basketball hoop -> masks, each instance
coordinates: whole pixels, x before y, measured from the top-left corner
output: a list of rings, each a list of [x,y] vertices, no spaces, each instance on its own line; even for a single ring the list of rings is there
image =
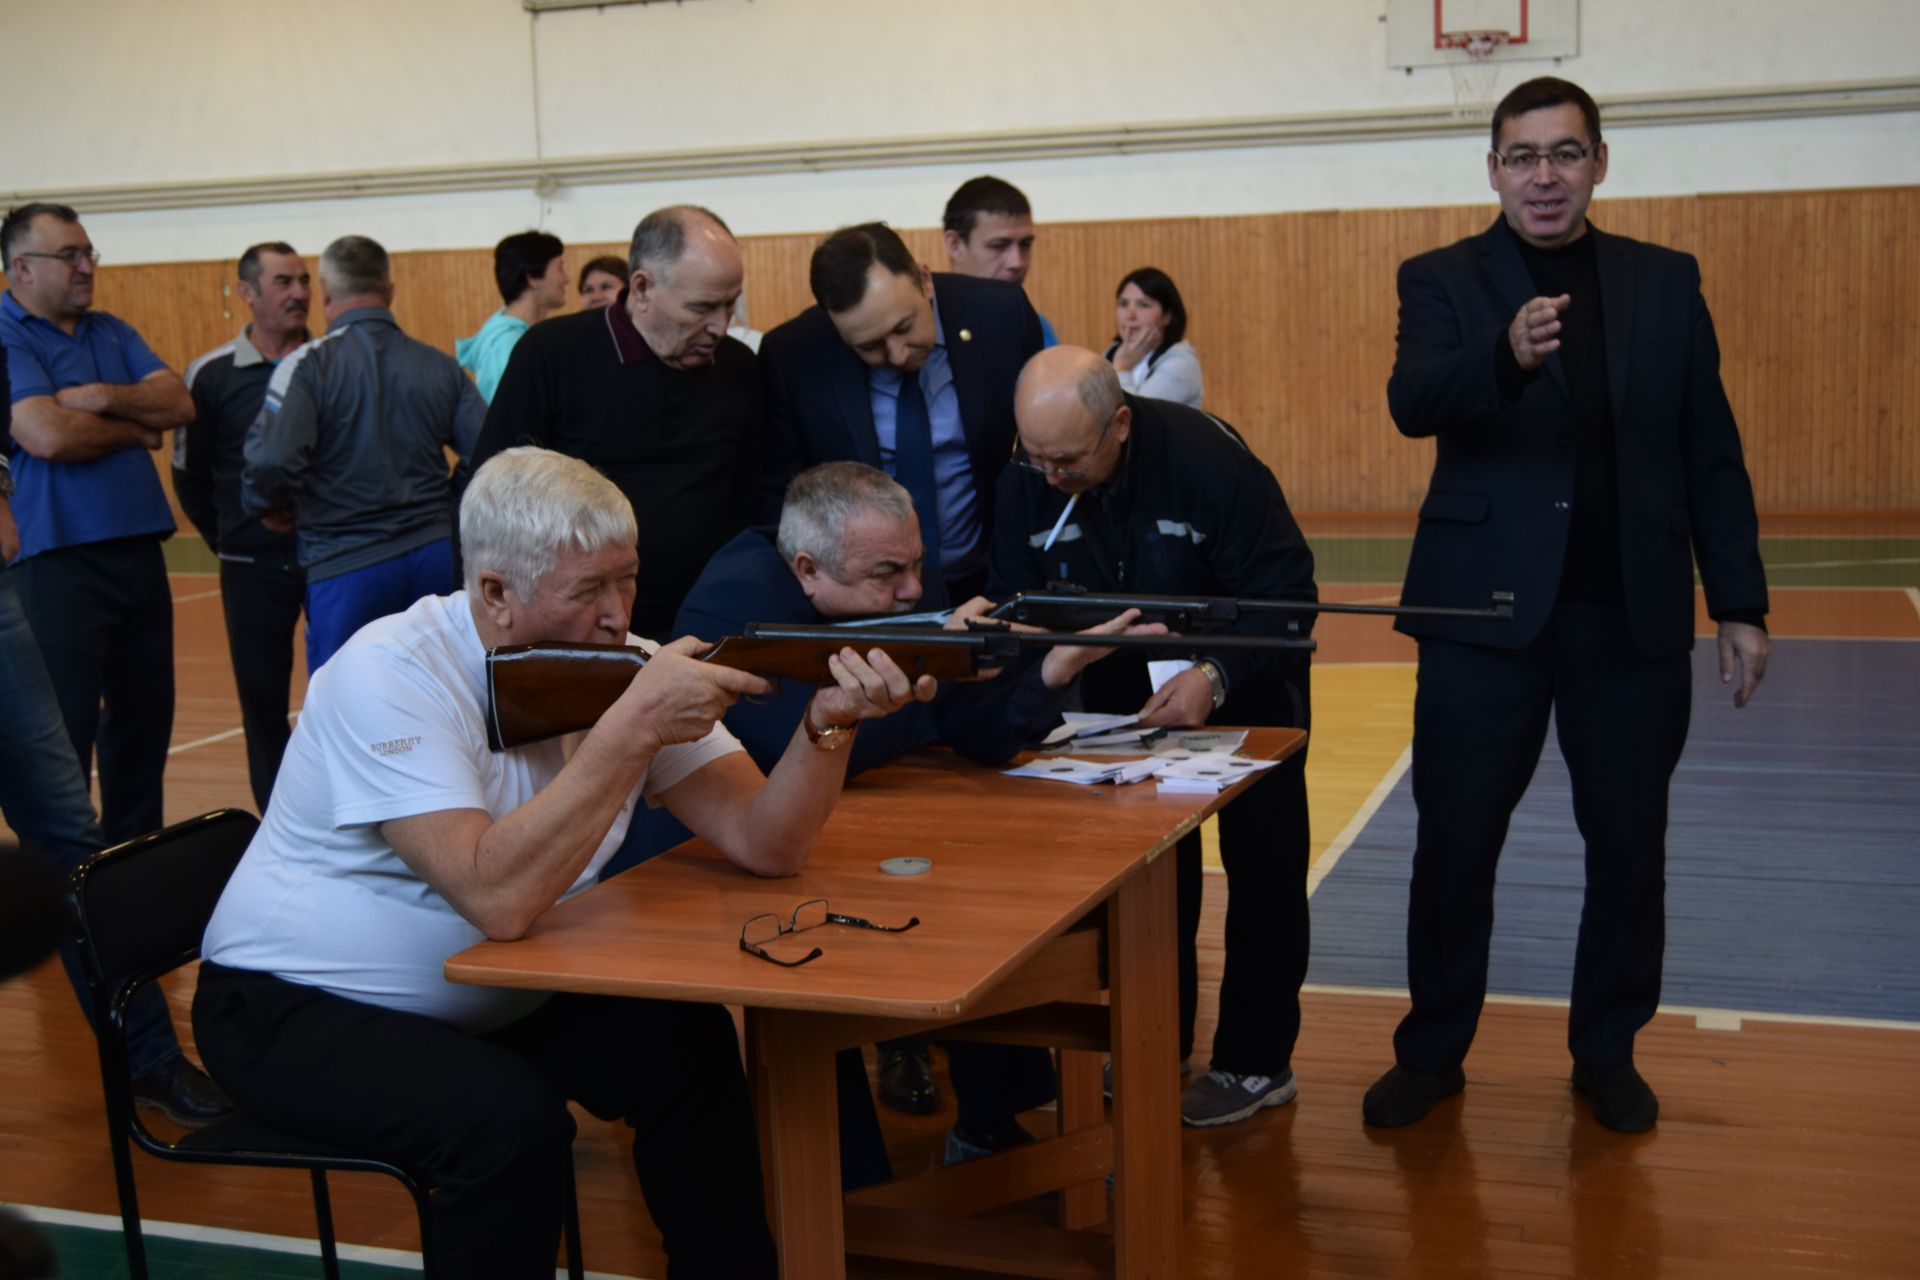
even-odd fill
[[[1494,89],[1499,73],[1497,53],[1508,45],[1512,35],[1505,30],[1472,30],[1436,33],[1435,47],[1450,51],[1447,64],[1453,80],[1456,114],[1468,119],[1479,115],[1494,102]]]

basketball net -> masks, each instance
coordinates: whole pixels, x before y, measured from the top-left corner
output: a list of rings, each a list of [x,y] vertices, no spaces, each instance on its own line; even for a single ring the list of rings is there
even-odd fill
[[[1508,43],[1509,32],[1488,30],[1448,33],[1440,38],[1456,53],[1447,63],[1453,82],[1456,115],[1466,120],[1483,116],[1494,103],[1494,89],[1498,79],[1499,67],[1495,54]]]

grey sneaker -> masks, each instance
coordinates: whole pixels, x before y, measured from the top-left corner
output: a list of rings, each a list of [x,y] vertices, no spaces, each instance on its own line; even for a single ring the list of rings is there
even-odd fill
[[[1113,1100],[1113,1083],[1112,1064],[1110,1060],[1103,1065],[1102,1082],[1103,1096],[1108,1103]],[[1179,1065],[1179,1076],[1184,1080],[1191,1074],[1192,1060],[1190,1056],[1182,1059]]]
[[[1259,1075],[1239,1075],[1214,1069],[1194,1080],[1181,1094],[1181,1114],[1184,1124],[1196,1127],[1223,1125],[1244,1119],[1263,1107],[1278,1106],[1291,1102],[1298,1092],[1293,1072],[1288,1068],[1278,1078]]]

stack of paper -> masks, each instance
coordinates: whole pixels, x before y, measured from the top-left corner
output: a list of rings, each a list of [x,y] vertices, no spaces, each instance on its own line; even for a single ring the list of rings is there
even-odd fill
[[[1227,788],[1240,778],[1273,766],[1276,762],[1251,760],[1222,751],[1206,752],[1180,752],[1124,761],[1098,761],[1051,755],[1003,772],[1006,776],[1039,778],[1085,785],[1105,782],[1126,785],[1156,777],[1163,789],[1176,792],[1212,793]]]
[[[1156,774],[1161,790],[1180,793],[1215,793],[1228,787],[1245,777],[1274,766],[1279,762],[1257,760],[1221,753],[1208,752],[1181,760],[1163,761]]]

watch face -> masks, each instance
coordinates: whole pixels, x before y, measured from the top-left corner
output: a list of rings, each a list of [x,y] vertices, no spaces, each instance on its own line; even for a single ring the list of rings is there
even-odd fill
[[[853,736],[853,729],[849,726],[833,726],[821,732],[815,740],[815,745],[826,750],[840,750],[849,744]]]

